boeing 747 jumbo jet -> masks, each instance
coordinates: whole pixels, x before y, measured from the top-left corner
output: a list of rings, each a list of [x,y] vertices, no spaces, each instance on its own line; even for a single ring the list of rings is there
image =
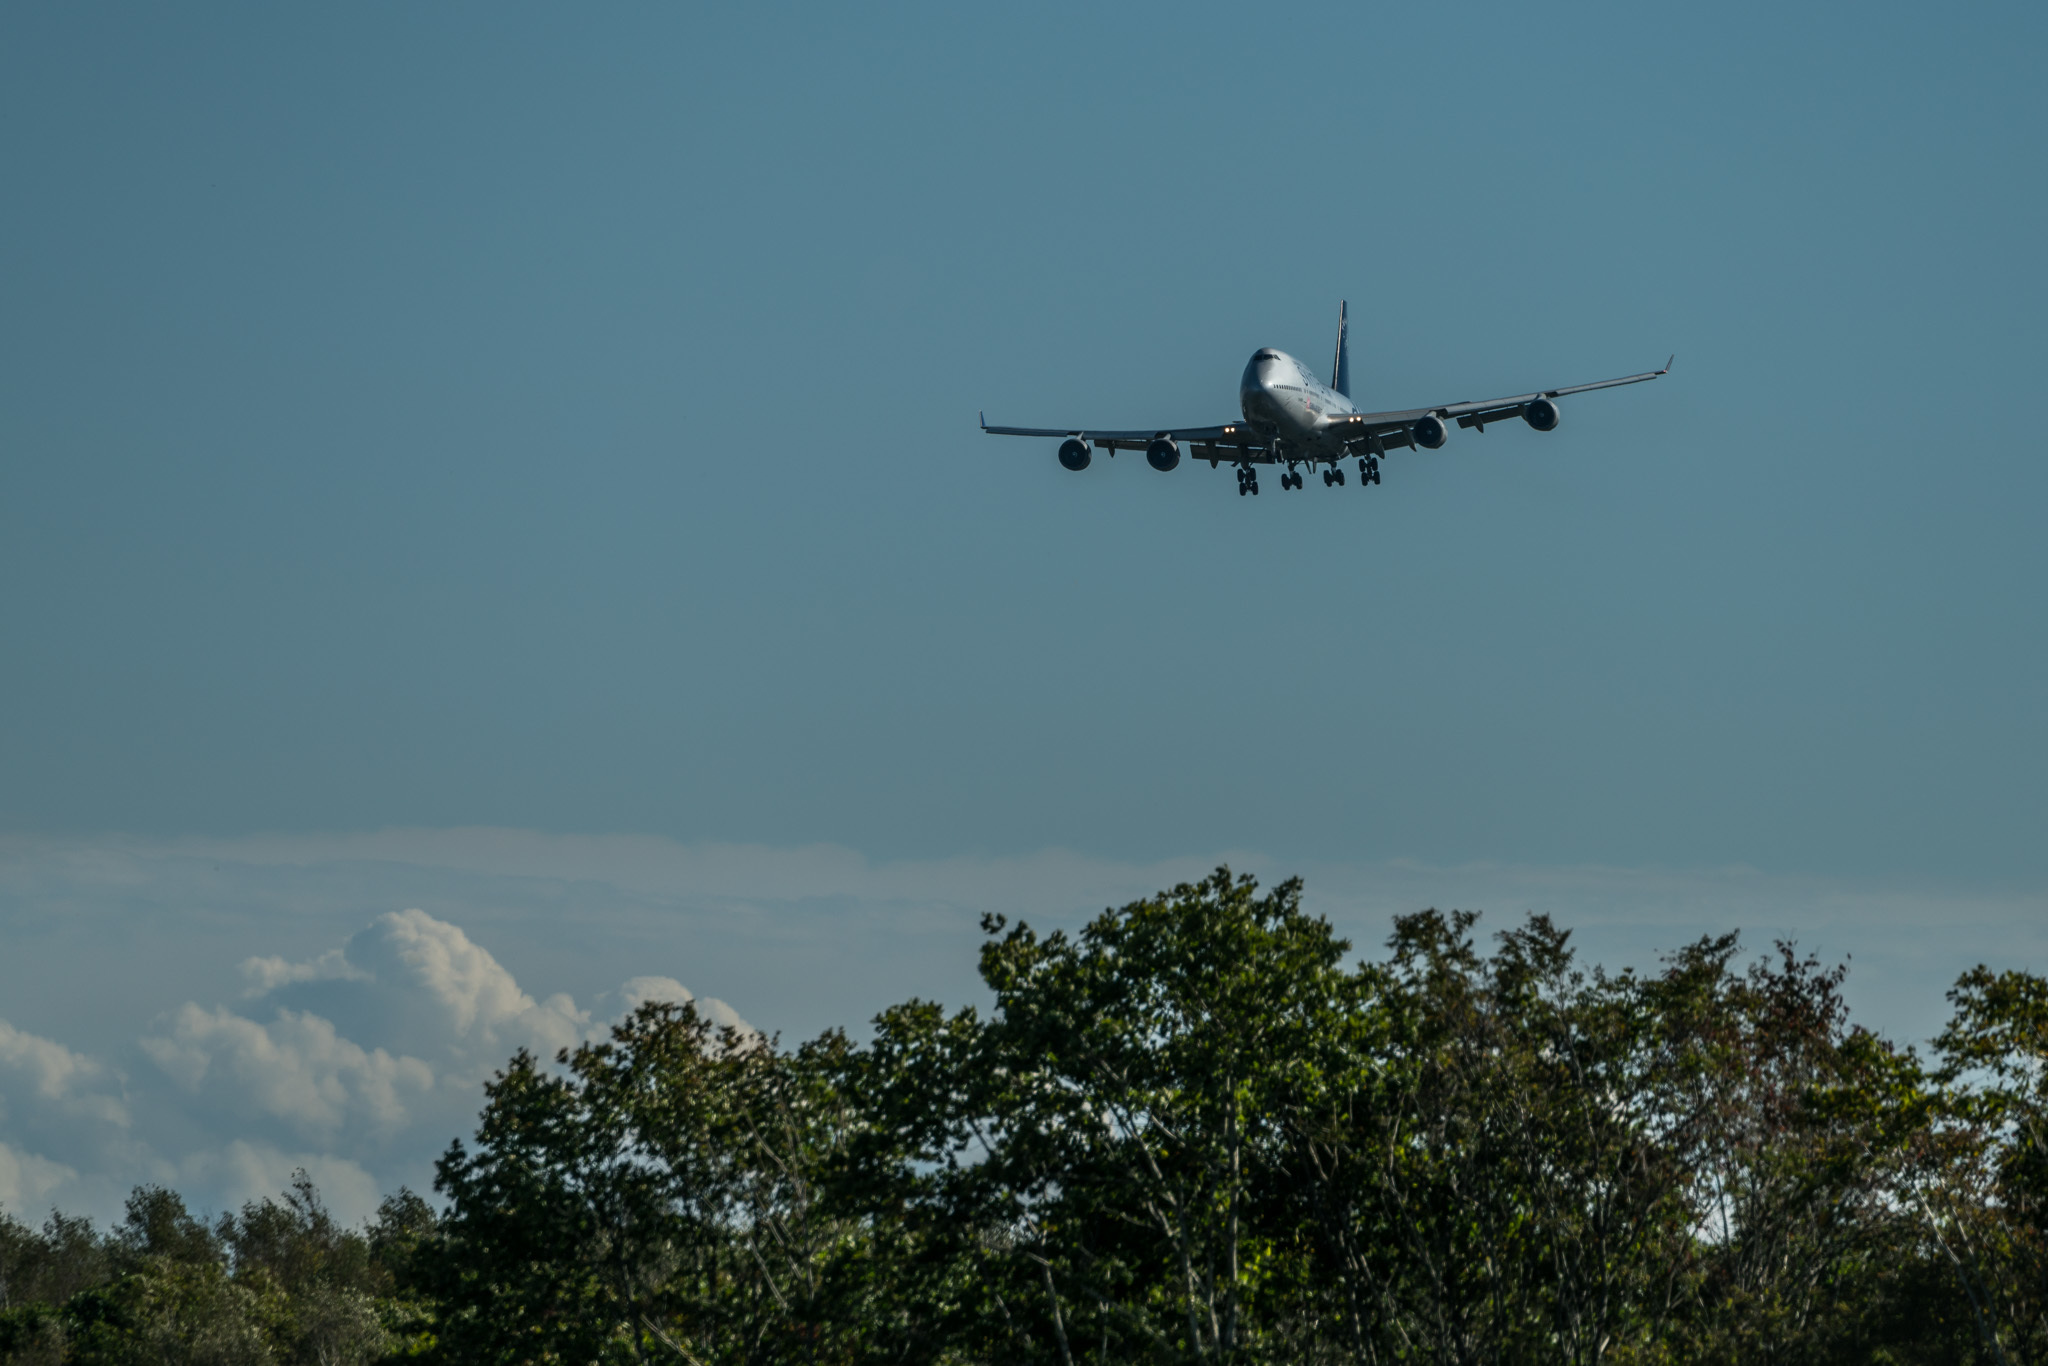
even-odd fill
[[[1624,377],[1495,399],[1376,413],[1359,412],[1350,397],[1345,304],[1340,303],[1340,318],[1331,383],[1324,385],[1303,363],[1273,348],[1255,351],[1240,378],[1241,423],[1147,431],[1033,428],[989,426],[983,416],[981,429],[988,434],[1062,438],[1057,457],[1066,470],[1081,471],[1091,463],[1091,446],[1096,450],[1143,449],[1151,467],[1164,473],[1177,467],[1184,448],[1213,467],[1226,461],[1236,466],[1239,495],[1258,494],[1258,465],[1286,464],[1281,487],[1301,489],[1305,479],[1298,466],[1321,467],[1326,488],[1345,484],[1344,460],[1356,456],[1361,485],[1380,483],[1379,463],[1391,447],[1438,449],[1445,445],[1452,425],[1483,431],[1487,424],[1519,418],[1538,431],[1553,431],[1559,423],[1558,398],[1655,379],[1669,372],[1670,366]]]

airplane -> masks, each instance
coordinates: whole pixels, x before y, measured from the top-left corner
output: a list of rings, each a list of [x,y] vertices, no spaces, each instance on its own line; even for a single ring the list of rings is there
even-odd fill
[[[1258,465],[1286,464],[1282,488],[1302,489],[1305,479],[1297,466],[1321,467],[1326,488],[1345,484],[1343,461],[1356,455],[1361,486],[1381,483],[1379,463],[1393,447],[1436,450],[1445,446],[1452,425],[1484,431],[1488,424],[1520,418],[1537,431],[1554,431],[1560,420],[1558,398],[1651,380],[1669,373],[1674,356],[1662,368],[1618,378],[1488,400],[1376,413],[1360,412],[1351,400],[1345,304],[1342,300],[1331,381],[1326,386],[1301,362],[1273,347],[1255,351],[1239,382],[1242,421],[1213,426],[1152,430],[1110,430],[989,426],[983,413],[981,429],[991,435],[1063,438],[1056,454],[1062,467],[1077,472],[1088,468],[1093,450],[1143,449],[1151,467],[1164,473],[1178,467],[1184,445],[1195,458],[1208,460],[1212,468],[1227,460],[1237,468],[1239,496],[1258,494]]]

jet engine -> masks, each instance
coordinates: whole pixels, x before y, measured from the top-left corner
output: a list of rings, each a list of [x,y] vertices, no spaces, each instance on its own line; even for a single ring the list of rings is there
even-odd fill
[[[1525,405],[1523,416],[1528,425],[1538,431],[1547,432],[1555,429],[1559,422],[1559,410],[1555,402],[1547,398],[1538,398]]]
[[[1447,441],[1449,428],[1446,423],[1434,414],[1430,414],[1416,422],[1413,429],[1414,438],[1421,447],[1433,450],[1443,447]]]
[[[1146,457],[1151,467],[1160,472],[1168,472],[1176,467],[1180,459],[1180,450],[1176,442],[1165,438],[1159,438],[1150,442],[1146,449]]]
[[[1068,470],[1077,472],[1086,469],[1091,462],[1090,448],[1087,443],[1077,438],[1070,438],[1061,444],[1058,451],[1058,459],[1062,466]]]

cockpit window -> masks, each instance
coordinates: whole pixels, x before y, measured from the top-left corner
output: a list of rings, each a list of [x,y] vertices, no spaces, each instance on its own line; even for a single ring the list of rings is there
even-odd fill
[[[1270,349],[1262,349],[1255,353],[1254,359],[1257,361],[1272,361],[1278,359],[1278,353]]]

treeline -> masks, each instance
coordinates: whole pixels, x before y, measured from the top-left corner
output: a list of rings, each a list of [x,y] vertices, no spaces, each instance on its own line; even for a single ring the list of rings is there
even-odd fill
[[[435,1233],[435,1211],[410,1191],[388,1198],[366,1229],[344,1229],[326,1210],[303,1171],[280,1200],[259,1200],[210,1224],[194,1217],[178,1194],[158,1186],[137,1187],[127,1202],[124,1222],[102,1235],[87,1220],[54,1213],[38,1230],[0,1212],[0,1360],[15,1366],[59,1366],[64,1363],[146,1366],[180,1363],[256,1366],[286,1362],[339,1366],[410,1354],[432,1343],[433,1308],[410,1288],[419,1280],[414,1258]]]
[[[1649,975],[1580,966],[1563,931],[1537,916],[1477,946],[1474,916],[1426,912],[1398,920],[1384,960],[1347,967],[1348,945],[1301,909],[1296,881],[1267,891],[1222,871],[1104,915],[1073,937],[988,920],[980,968],[996,1002],[986,1016],[915,1000],[883,1013],[865,1047],[834,1031],[794,1048],[711,1024],[688,1006],[646,1005],[602,1042],[546,1062],[521,1053],[491,1083],[477,1133],[438,1163],[439,1211],[402,1192],[362,1231],[337,1229],[308,1186],[203,1226],[168,1191],[138,1190],[123,1225],[104,1237],[71,1220],[0,1229],[0,1354],[19,1362],[365,1362],[411,1355],[458,1363],[1317,1363],[2035,1363],[2048,1361],[2048,980],[1977,969],[1952,989],[1953,1020],[1925,1060],[1851,1023],[1841,973],[1787,947],[1745,964],[1733,935],[1690,944]]]

